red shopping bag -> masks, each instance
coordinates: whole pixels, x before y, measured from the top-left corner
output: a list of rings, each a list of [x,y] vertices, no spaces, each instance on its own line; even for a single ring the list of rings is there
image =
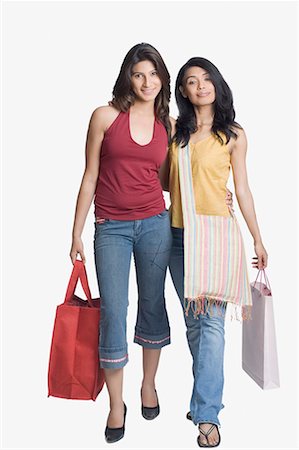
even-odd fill
[[[48,396],[70,399],[95,400],[104,385],[104,372],[99,365],[99,355],[98,348],[100,312],[100,298],[92,300],[85,267],[82,261],[76,260],[69,282],[64,302],[57,307],[51,346],[48,373]],[[83,300],[74,294],[79,278],[87,299]]]

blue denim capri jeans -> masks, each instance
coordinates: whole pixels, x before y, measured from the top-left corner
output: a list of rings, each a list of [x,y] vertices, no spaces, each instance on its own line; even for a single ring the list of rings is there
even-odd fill
[[[129,274],[132,253],[135,262],[138,292],[138,309],[134,340],[144,348],[159,349],[170,343],[170,330],[165,303],[164,289],[166,272],[171,252],[172,238],[168,211],[166,210],[159,214],[140,220],[117,220],[107,219],[95,224],[94,249],[96,269],[101,301],[101,313],[99,341],[100,367],[105,368],[122,368],[128,361],[127,326],[126,321],[127,317]]]

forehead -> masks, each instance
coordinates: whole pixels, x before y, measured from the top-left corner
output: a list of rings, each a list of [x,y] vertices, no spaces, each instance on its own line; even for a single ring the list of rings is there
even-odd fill
[[[198,77],[198,78],[208,73],[207,70],[204,69],[200,67],[196,66],[192,67],[189,67],[186,71],[184,77],[184,79],[186,79],[191,76]]]
[[[133,65],[132,70],[134,72],[140,72],[144,73],[149,72],[156,69],[154,65],[151,61],[147,60],[143,61],[141,61]]]

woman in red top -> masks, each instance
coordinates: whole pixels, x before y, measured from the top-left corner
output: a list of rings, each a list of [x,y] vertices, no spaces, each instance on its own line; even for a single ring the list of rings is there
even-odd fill
[[[164,297],[164,284],[172,240],[169,220],[159,179],[159,170],[166,157],[171,128],[169,117],[170,79],[166,66],[157,50],[148,44],[138,44],[129,51],[124,60],[113,90],[113,98],[110,105],[97,108],[91,116],[86,145],[86,166],[78,196],[73,229],[72,245],[70,254],[73,264],[78,254],[85,263],[85,257],[81,236],[88,211],[93,199],[95,204],[95,235],[94,240],[95,260],[101,300],[101,314],[99,347],[101,367],[105,369],[105,376],[110,398],[110,411],[105,432],[106,442],[115,442],[124,436],[126,408],[122,398],[123,368],[128,360],[126,333],[126,320],[128,300],[128,285],[131,256],[134,255],[138,288],[138,311],[134,341],[143,347],[143,367],[144,373],[141,390],[142,414],[146,419],[154,419],[160,412],[155,386],[155,379],[161,348],[170,343],[170,332]]]

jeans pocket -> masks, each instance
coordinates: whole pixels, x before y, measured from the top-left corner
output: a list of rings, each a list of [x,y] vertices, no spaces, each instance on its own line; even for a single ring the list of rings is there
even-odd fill
[[[105,221],[101,222],[94,222],[95,227],[94,236],[94,242],[96,239],[105,228],[106,230],[107,225],[110,221],[109,219],[105,219]]]
[[[167,209],[166,209],[160,213],[155,216],[161,218],[167,217],[169,213]]]

